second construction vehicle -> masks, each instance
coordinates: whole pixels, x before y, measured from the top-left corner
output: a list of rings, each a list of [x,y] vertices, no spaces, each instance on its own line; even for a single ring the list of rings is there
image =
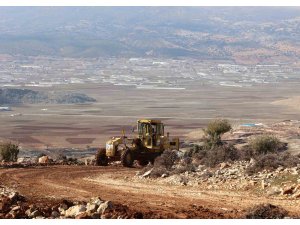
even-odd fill
[[[130,138],[126,137],[123,130],[123,135],[119,137],[113,137],[106,142],[106,148],[100,149],[96,156],[96,165],[107,166],[109,161],[116,161],[120,160],[123,166],[128,167],[132,167],[134,160],[137,160],[140,165],[145,165],[149,163],[149,162],[153,163],[155,158],[161,154],[166,150],[171,149],[169,150],[175,149],[179,150],[179,138],[170,138],[168,132],[165,136],[164,129],[164,124],[160,120],[142,119],[137,121],[137,130],[138,134],[136,137]]]

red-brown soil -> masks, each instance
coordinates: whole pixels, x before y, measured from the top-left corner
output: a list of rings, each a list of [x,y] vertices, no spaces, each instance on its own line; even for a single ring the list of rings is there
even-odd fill
[[[265,197],[254,196],[247,192],[237,191],[233,192],[227,191],[221,191],[203,190],[198,187],[179,186],[163,184],[155,181],[133,179],[136,172],[140,170],[139,168],[125,168],[118,166],[99,167],[91,166],[46,166],[42,167],[0,169],[0,183],[5,186],[12,187],[28,198],[33,202],[44,202],[61,201],[62,199],[77,200],[87,200],[92,197],[97,196],[121,205],[131,212],[142,212],[145,218],[242,218],[248,208],[261,203],[269,203],[282,206],[293,215],[299,215],[299,208],[292,207],[287,200],[282,200],[268,199]]]

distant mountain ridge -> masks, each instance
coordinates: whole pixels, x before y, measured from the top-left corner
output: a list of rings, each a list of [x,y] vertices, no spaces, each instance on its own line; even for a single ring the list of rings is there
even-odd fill
[[[45,92],[35,91],[27,89],[0,89],[0,105],[3,104],[9,105],[18,104],[42,104],[40,103],[47,104],[79,104],[95,102],[96,100],[84,94],[80,93],[76,93],[54,92]]]
[[[0,7],[0,54],[35,56],[41,55],[67,57],[194,57],[200,59],[219,59],[232,60],[238,63],[261,63],[284,62],[296,62],[300,56],[300,7]]]

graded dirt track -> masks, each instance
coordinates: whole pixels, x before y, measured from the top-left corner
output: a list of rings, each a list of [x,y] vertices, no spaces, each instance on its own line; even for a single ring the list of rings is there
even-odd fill
[[[154,181],[145,179],[141,180],[132,178],[140,168],[125,168],[118,166],[99,167],[91,166],[43,166],[45,167],[25,168],[0,169],[0,181],[1,185],[12,187],[28,198],[31,202],[41,202],[58,201],[62,199],[77,200],[87,200],[92,197],[98,196],[105,200],[110,200],[115,203],[128,206],[130,210],[144,213],[144,218],[242,218],[246,209],[260,203],[269,203],[282,206],[295,216],[299,216],[299,202],[291,202],[291,200],[281,200],[269,199],[262,197],[254,196],[246,192],[240,192],[202,190],[198,187],[179,186],[163,184],[158,181]]]

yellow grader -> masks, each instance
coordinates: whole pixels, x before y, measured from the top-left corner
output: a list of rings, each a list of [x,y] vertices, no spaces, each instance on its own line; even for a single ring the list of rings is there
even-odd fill
[[[137,160],[139,164],[143,166],[149,163],[153,163],[155,158],[161,154],[166,150],[171,149],[169,150],[175,149],[179,150],[179,138],[170,138],[168,132],[166,136],[164,134],[164,124],[159,120],[142,119],[137,121],[137,133],[136,137],[130,138],[126,137],[124,131],[122,137],[113,137],[106,142],[106,148],[100,149],[96,156],[96,165],[107,166],[109,161],[116,161],[120,160],[123,166],[128,167],[132,167],[134,160]]]

